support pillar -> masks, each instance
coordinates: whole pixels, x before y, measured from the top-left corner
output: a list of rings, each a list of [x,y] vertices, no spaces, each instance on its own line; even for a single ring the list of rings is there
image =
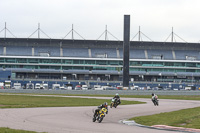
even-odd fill
[[[130,15],[124,15],[124,33],[123,48],[123,87],[129,87],[129,55],[130,39]]]

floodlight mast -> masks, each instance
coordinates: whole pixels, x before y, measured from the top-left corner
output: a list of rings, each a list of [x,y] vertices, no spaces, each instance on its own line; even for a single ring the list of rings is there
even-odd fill
[[[123,87],[127,87],[128,89],[129,85],[129,55],[130,39],[130,15],[124,15],[124,33],[123,48]]]
[[[173,28],[172,26],[172,36],[171,41],[173,42],[174,35]]]
[[[38,23],[38,40],[40,37],[40,23]]]

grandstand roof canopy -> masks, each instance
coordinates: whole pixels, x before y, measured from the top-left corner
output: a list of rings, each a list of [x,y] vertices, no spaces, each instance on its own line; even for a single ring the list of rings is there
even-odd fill
[[[123,43],[122,41],[118,41],[100,40],[82,40],[62,39],[52,39],[24,38],[0,38],[0,45],[3,46],[15,45],[16,46],[56,46],[63,47],[78,48],[82,47],[87,48],[123,48]],[[200,43],[191,43],[183,42],[185,43],[175,42],[162,42],[142,41],[131,41],[130,43],[130,47],[136,49],[154,49],[173,50],[200,50]]]

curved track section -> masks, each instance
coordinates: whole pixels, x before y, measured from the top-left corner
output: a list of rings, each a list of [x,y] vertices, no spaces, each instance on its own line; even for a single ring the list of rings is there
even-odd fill
[[[160,100],[160,106],[154,106],[150,99],[121,98],[124,100],[137,100],[147,102],[147,104],[131,105],[124,105],[118,106],[115,110],[115,108],[109,109],[109,112],[101,123],[92,122],[93,111],[96,107],[59,107],[37,108],[30,108],[8,109],[0,109],[0,123],[1,127],[7,127],[15,129],[21,129],[40,132],[57,133],[117,133],[131,133],[135,132],[140,133],[172,133],[175,131],[167,131],[152,129],[144,128],[136,126],[129,126],[121,123],[118,121],[122,120],[137,116],[148,115],[164,112],[168,112],[182,109],[196,107],[200,106],[200,101],[173,100]],[[106,99],[104,96],[102,99]]]

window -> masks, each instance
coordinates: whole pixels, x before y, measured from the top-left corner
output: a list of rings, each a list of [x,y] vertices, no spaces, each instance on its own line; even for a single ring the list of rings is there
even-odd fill
[[[63,63],[66,64],[72,64],[72,60],[63,60]]]
[[[46,59],[40,59],[40,62],[38,63],[50,63],[50,60]]]
[[[85,64],[95,64],[95,60],[85,60]]]
[[[181,67],[185,67],[185,63],[180,62],[176,62],[175,61],[174,66]]]
[[[73,64],[81,64],[79,62],[81,61],[77,60],[73,60]]]
[[[38,63],[38,59],[28,59],[28,62],[31,63]]]
[[[13,58],[7,58],[6,61],[8,63],[15,63],[15,59]]]
[[[174,66],[174,63],[172,62],[165,62],[165,64],[164,62],[165,66]]]
[[[99,60],[95,62],[97,63],[95,64],[100,65],[107,65],[107,61],[103,61]]]
[[[27,63],[27,59],[19,58],[21,59],[17,59],[17,63]]]
[[[186,63],[186,67],[196,67],[196,63]]]
[[[4,62],[4,58],[1,58],[0,61],[2,64]]]
[[[117,61],[108,61],[108,64],[111,65],[118,65],[120,63]]]

